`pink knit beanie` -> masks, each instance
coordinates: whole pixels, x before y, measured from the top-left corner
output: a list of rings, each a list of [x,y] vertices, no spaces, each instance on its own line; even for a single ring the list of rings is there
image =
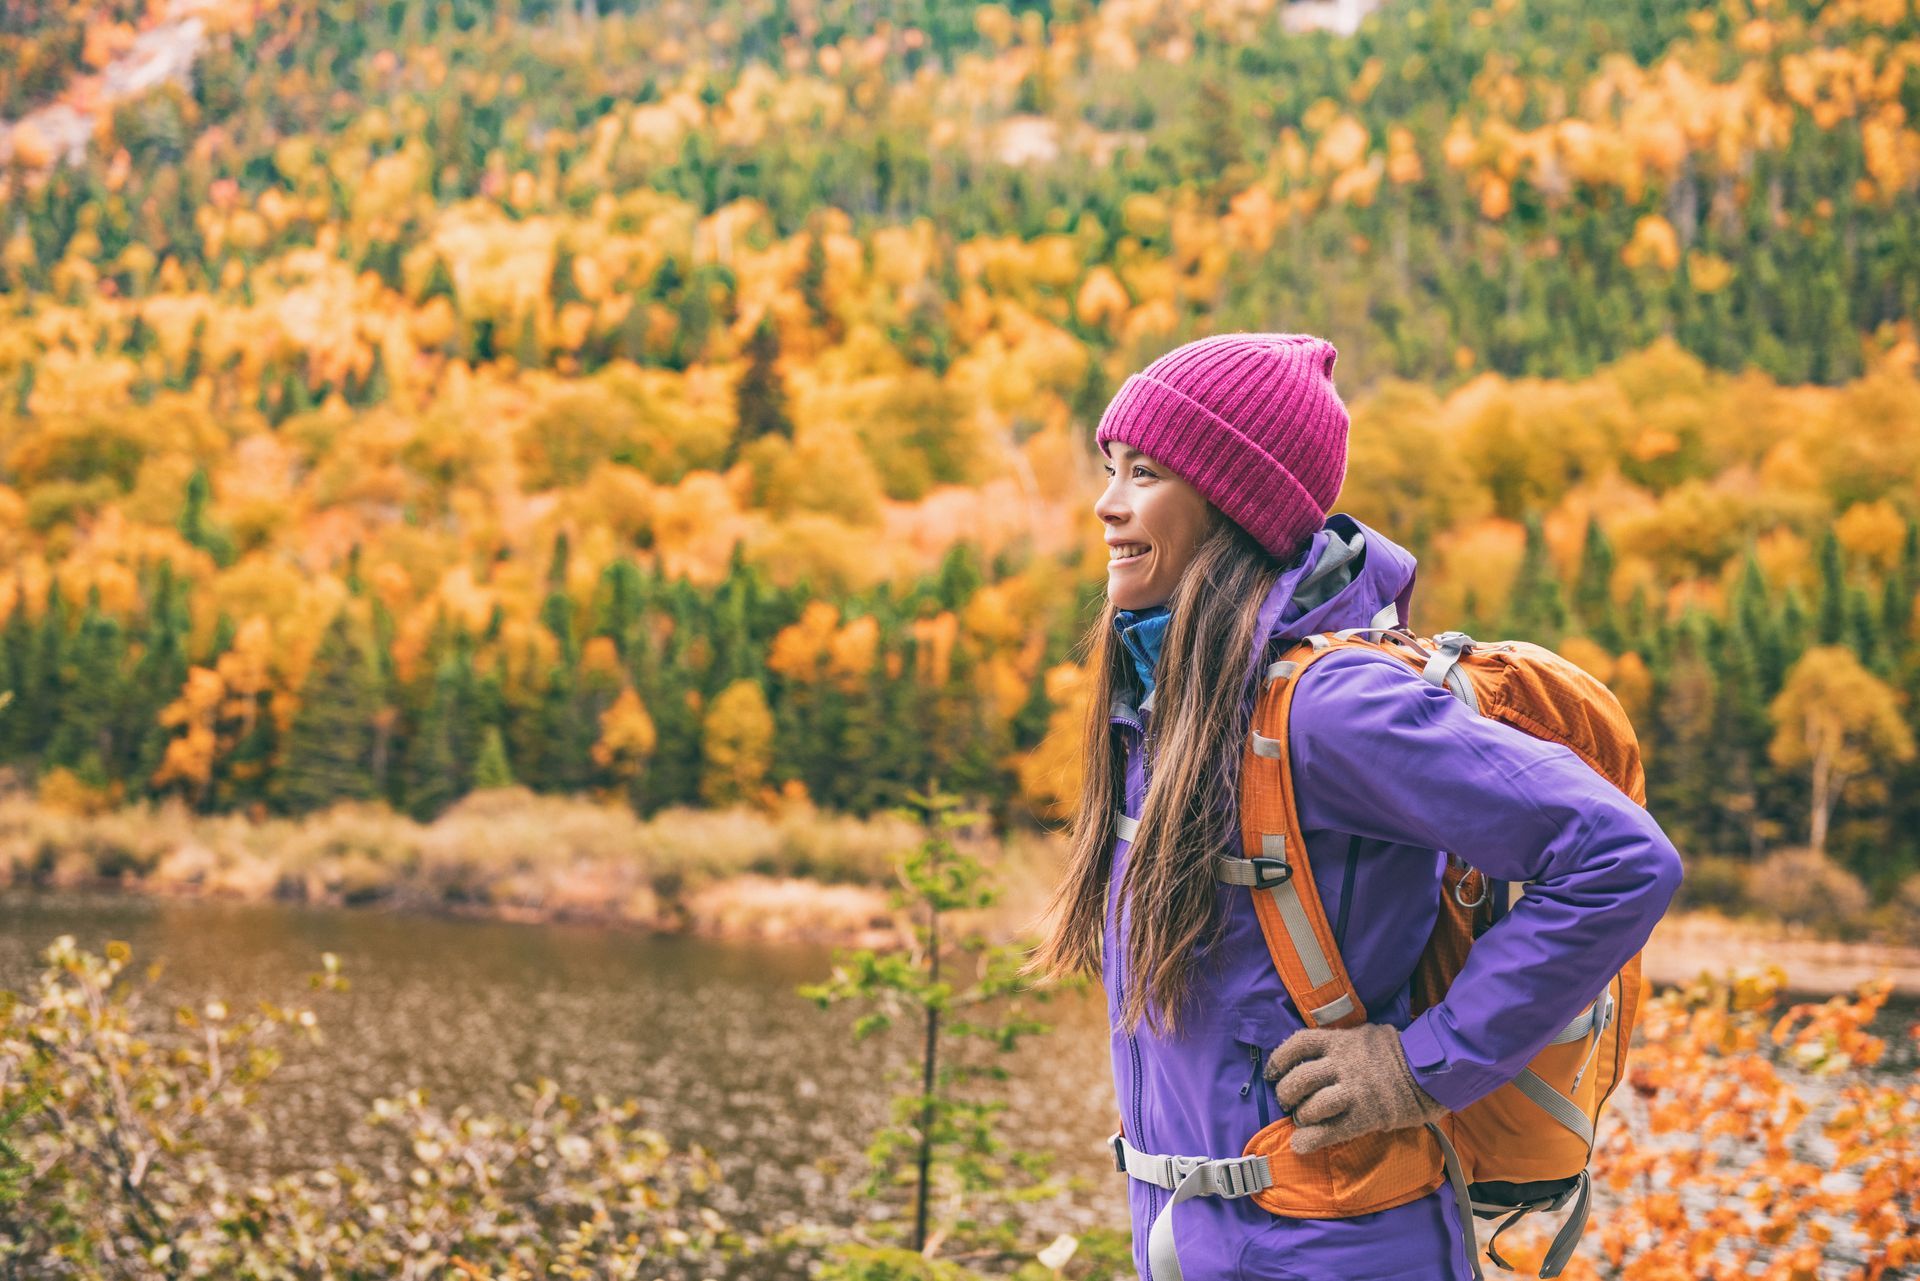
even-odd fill
[[[1170,467],[1276,556],[1291,556],[1323,522],[1345,479],[1349,416],[1330,379],[1338,352],[1329,342],[1305,334],[1231,333],[1196,340],[1167,353],[1125,381],[1103,413],[1095,438],[1104,454],[1109,441],[1118,440]]]

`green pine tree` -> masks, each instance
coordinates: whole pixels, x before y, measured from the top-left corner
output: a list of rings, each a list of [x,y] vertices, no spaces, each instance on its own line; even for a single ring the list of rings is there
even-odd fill
[[[792,438],[793,428],[788,414],[786,390],[777,366],[780,351],[778,333],[770,317],[763,317],[746,345],[747,366],[735,388],[736,420],[735,449],[765,436]]]
[[[715,322],[715,310],[710,291],[712,278],[709,272],[703,269],[695,272],[678,291],[678,321],[667,363],[674,369],[685,369],[702,357]]]
[[[1788,587],[1782,609],[1780,630],[1784,657],[1788,668],[1810,647],[1810,631],[1812,624],[1804,597],[1797,586]]]
[[[558,642],[561,663],[570,669],[578,660],[579,644],[574,625],[574,603],[566,589],[570,551],[570,538],[563,529],[556,537],[546,579],[548,592],[542,604],[541,621]]]
[[[1753,547],[1749,544],[1745,556],[1741,575],[1736,585],[1731,604],[1734,643],[1752,652],[1760,689],[1770,695],[1777,690],[1786,670],[1786,664],[1780,636],[1763,573]]]
[[[1701,635],[1697,615],[1676,623],[1670,656],[1656,673],[1652,740],[1660,768],[1648,771],[1648,805],[1662,815],[1662,823],[1682,848],[1714,848],[1713,835],[1720,818],[1717,807],[1716,730],[1719,713],[1715,673],[1706,656],[1712,652]]]
[[[1529,513],[1526,522],[1526,542],[1522,561],[1511,592],[1507,614],[1502,631],[1550,647],[1559,643],[1567,625],[1567,609],[1560,581],[1552,561],[1538,513]]]
[[[1848,643],[1847,587],[1841,547],[1832,526],[1827,526],[1819,550],[1819,566],[1821,582],[1820,610],[1818,626],[1818,643],[1825,645]]]
[[[757,572],[745,562],[742,546],[736,542],[728,575],[711,598],[711,616],[701,633],[711,638],[715,660],[708,678],[708,688],[723,688],[740,679],[760,679],[764,673],[764,657],[754,639],[751,620],[758,591]]]
[[[1761,654],[1753,647],[1736,641],[1715,647],[1719,679],[1714,738],[1723,764],[1718,811],[1725,825],[1716,848],[1738,849],[1756,860],[1764,851],[1767,836],[1760,804],[1773,780],[1765,752],[1773,731],[1768,715],[1768,696],[1761,683]]]
[[[800,292],[814,326],[831,338],[835,337],[836,320],[826,296],[826,282],[829,264],[818,218],[810,222],[803,265],[798,284]]]
[[[1611,544],[1597,517],[1590,515],[1586,530],[1581,565],[1574,593],[1574,607],[1584,632],[1609,652],[1620,653],[1622,639],[1611,587],[1615,558]]]
[[[513,353],[516,363],[523,369],[536,369],[544,367],[546,360],[546,350],[539,337],[534,317],[530,311],[522,317],[515,341]]]
[[[184,687],[190,666],[187,650],[192,629],[190,598],[192,582],[175,575],[171,560],[161,560],[143,587],[147,607],[138,638],[140,654],[125,685],[120,722],[127,755],[116,768],[141,788],[159,767],[173,731],[160,723],[160,712]]]
[[[230,537],[210,524],[207,509],[211,499],[211,482],[203,465],[196,468],[188,481],[182,512],[175,526],[189,543],[208,552],[218,566],[226,567],[232,563],[236,551]]]
[[[87,607],[64,658],[72,675],[46,753],[47,765],[72,769],[92,787],[107,784],[111,765],[116,760],[115,737],[125,643],[119,622],[101,612],[98,586],[90,588]]]
[[[1916,592],[1920,592],[1920,521],[1909,520],[1901,557],[1897,565],[1887,574],[1883,589],[1882,623],[1890,643],[1903,654],[1911,644]]]
[[[574,275],[575,254],[568,238],[564,234],[557,238],[548,285],[548,294],[556,311],[564,304],[580,300],[581,296]]]
[[[428,822],[461,796],[465,785],[466,746],[459,737],[463,696],[461,668],[455,657],[444,658],[435,670],[431,698],[407,746],[405,775],[407,811],[418,821]]]
[[[18,718],[25,723],[25,753],[36,756],[44,752],[70,687],[68,668],[67,606],[58,589],[57,580],[49,580],[46,607],[34,631],[28,662],[21,676]]]
[[[350,607],[340,609],[331,621],[300,691],[300,706],[288,731],[277,796],[284,811],[304,813],[344,800],[371,799],[378,794],[373,773],[375,722],[382,706],[375,661],[364,625]]]
[[[457,293],[452,273],[443,255],[435,252],[418,301],[424,303],[435,297],[444,297],[451,303],[457,301]]]
[[[642,700],[654,721],[658,744],[644,780],[646,812],[671,804],[698,803],[701,755],[701,716],[697,706],[699,695],[695,676],[674,653],[644,682],[638,684]]]
[[[646,581],[640,570],[629,557],[621,557],[609,563],[602,572],[589,607],[589,635],[610,637],[622,661],[631,661],[640,646],[639,630],[647,600]]]
[[[1884,677],[1891,673],[1891,654],[1881,643],[1879,622],[1875,615],[1870,595],[1862,585],[1849,585],[1847,593],[1847,621],[1848,641],[1867,668]]]
[[[516,781],[511,771],[502,734],[498,725],[488,724],[482,733],[480,749],[473,767],[473,785],[476,790],[498,789],[516,786]]]
[[[255,704],[242,715],[231,728],[235,746],[217,765],[211,797],[214,808],[222,810],[250,810],[268,805],[275,781],[272,771],[279,744],[278,722],[274,710],[275,690],[269,689],[262,692]]]
[[[957,611],[965,605],[983,585],[984,577],[977,552],[971,544],[957,542],[946,553],[936,574],[934,593],[942,608]]]

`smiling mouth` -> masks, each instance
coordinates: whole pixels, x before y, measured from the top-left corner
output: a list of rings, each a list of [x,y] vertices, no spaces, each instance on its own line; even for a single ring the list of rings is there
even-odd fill
[[[1149,545],[1142,543],[1113,544],[1109,549],[1109,569],[1132,564],[1142,559],[1149,550]]]

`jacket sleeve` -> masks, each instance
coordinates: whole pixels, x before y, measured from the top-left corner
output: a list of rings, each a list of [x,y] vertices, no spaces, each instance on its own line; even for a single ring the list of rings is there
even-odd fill
[[[1564,747],[1480,715],[1396,659],[1355,652],[1321,659],[1304,674],[1290,715],[1290,754],[1303,829],[1329,829],[1429,851],[1448,850],[1495,879],[1530,881],[1525,898],[1476,942],[1447,996],[1403,1028],[1402,1042],[1417,1083],[1438,1102],[1457,1111],[1513,1078],[1645,942],[1679,886],[1682,873],[1677,851],[1650,814]]]

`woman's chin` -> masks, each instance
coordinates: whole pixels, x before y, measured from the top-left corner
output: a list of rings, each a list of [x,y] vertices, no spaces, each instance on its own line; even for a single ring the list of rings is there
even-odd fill
[[[1137,611],[1163,603],[1164,599],[1138,583],[1126,582],[1115,582],[1115,575],[1109,575],[1107,594],[1110,604],[1117,610]]]

